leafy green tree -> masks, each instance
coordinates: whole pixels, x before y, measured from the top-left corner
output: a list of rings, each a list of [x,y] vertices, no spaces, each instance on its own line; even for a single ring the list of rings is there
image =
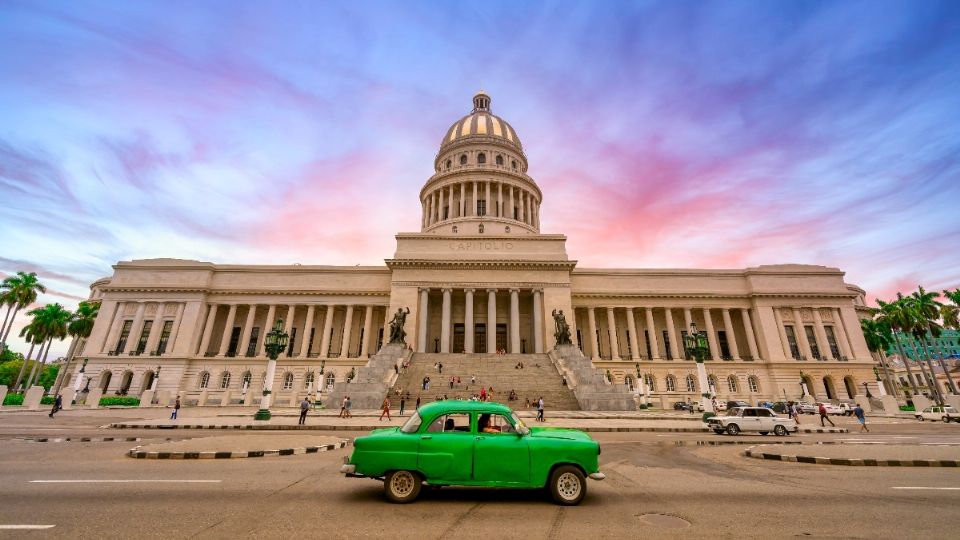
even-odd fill
[[[910,308],[914,315],[914,326],[912,330],[913,335],[921,342],[926,362],[931,373],[935,394],[939,404],[944,404],[942,390],[936,382],[936,373],[934,369],[928,339],[928,334],[935,339],[942,333],[942,326],[936,321],[940,318],[942,303],[936,300],[940,295],[934,292],[929,292],[920,287],[912,294],[908,298]],[[946,377],[952,393],[957,394],[956,386],[940,359],[939,363]]]
[[[22,353],[14,352],[9,347],[5,346],[0,351],[0,364],[12,361],[17,360],[23,361],[24,357],[23,357]]]
[[[31,311],[34,316],[34,322],[39,325],[47,341],[45,350],[39,367],[31,370],[31,374],[27,382],[27,388],[35,384],[46,363],[50,348],[54,339],[63,340],[68,336],[68,326],[73,316],[72,312],[66,309],[58,303],[53,303]]]
[[[74,338],[63,367],[53,390],[54,395],[58,394],[65,379],[69,374],[69,368],[74,356],[79,342],[88,338],[92,332],[100,307],[100,302],[96,301],[82,301],[79,305],[68,325],[67,330],[68,334]]]
[[[0,294],[2,294],[2,301],[7,307],[7,316],[4,323],[5,327],[0,329],[1,333],[0,338],[0,348],[6,345],[9,334],[17,314],[20,310],[35,302],[39,293],[46,293],[46,288],[38,279],[36,273],[17,272],[17,275],[6,277],[0,285]]]
[[[61,367],[58,365],[49,365],[44,368],[37,380],[36,384],[43,387],[48,390],[54,385]]]
[[[913,374],[910,363],[910,359],[905,353],[902,342],[900,338],[900,334],[907,331],[907,328],[911,328],[913,324],[911,315],[905,304],[903,295],[900,292],[896,301],[890,302],[885,302],[876,298],[876,302],[879,307],[877,320],[882,321],[885,325],[891,329],[898,352],[905,365],[908,375],[908,381],[909,389],[913,395],[919,395],[919,390],[916,385],[916,380]]]
[[[892,344],[894,338],[892,331],[887,323],[881,319],[869,319],[865,318],[861,320],[861,328],[865,338],[868,348],[875,359],[879,358],[879,362],[883,370],[888,386],[894,389],[894,394],[898,393],[897,386],[892,379],[887,366],[886,352]]]
[[[25,362],[22,360],[12,360],[0,364],[0,385],[5,385],[9,388],[13,386],[18,373]]]

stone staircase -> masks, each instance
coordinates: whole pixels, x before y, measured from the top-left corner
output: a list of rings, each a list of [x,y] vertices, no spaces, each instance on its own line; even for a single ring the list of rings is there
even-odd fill
[[[405,407],[410,410],[414,407],[417,394],[421,395],[422,403],[428,403],[446,395],[448,399],[468,399],[475,394],[479,394],[481,387],[494,389],[493,400],[510,405],[514,409],[525,410],[525,399],[535,402],[542,395],[547,410],[580,410],[580,406],[572,390],[563,384],[563,378],[547,354],[458,354],[416,353],[411,356],[409,367],[401,372],[390,391],[391,410],[399,410],[399,398],[394,391],[398,388],[411,395]],[[421,390],[423,376],[430,376],[429,390]],[[450,388],[450,376],[458,376],[462,382]],[[511,389],[516,392],[518,399],[512,402],[507,401]],[[434,366],[438,362],[443,364],[442,374]],[[522,361],[525,369],[515,369],[516,364]],[[470,385],[470,378],[476,375],[476,384]]]
[[[326,408],[338,409],[345,395],[350,395],[353,409],[379,409],[390,382],[395,375],[394,366],[400,365],[410,353],[403,345],[393,344],[387,344],[378,353],[371,357],[366,366],[359,368],[353,380],[349,382],[336,382],[332,391],[324,395],[323,402]]]
[[[637,405],[633,395],[624,384],[610,384],[601,370],[594,367],[590,359],[585,357],[577,347],[570,345],[561,345],[550,351],[549,358],[556,363],[560,372],[567,378],[568,385],[573,388],[574,395],[583,410],[598,411],[631,411],[636,410]]]

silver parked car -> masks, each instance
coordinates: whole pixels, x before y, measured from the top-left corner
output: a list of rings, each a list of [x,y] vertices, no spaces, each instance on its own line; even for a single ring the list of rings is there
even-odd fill
[[[761,407],[738,407],[729,410],[726,415],[710,417],[707,421],[708,427],[718,434],[726,433],[734,436],[742,432],[759,432],[762,436],[772,432],[780,437],[799,430],[796,422],[790,418],[777,416],[772,410]]]

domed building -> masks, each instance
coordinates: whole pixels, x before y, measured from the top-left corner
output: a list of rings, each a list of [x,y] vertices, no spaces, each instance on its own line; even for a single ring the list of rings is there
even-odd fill
[[[640,403],[669,408],[677,401],[698,400],[706,392],[719,400],[848,399],[861,395],[867,387],[881,394],[859,323],[865,292],[844,282],[844,273],[836,268],[802,265],[773,265],[742,269],[584,269],[566,254],[565,235],[540,232],[541,188],[530,174],[521,139],[512,125],[492,112],[490,95],[480,92],[473,97],[471,110],[443,133],[432,174],[420,191],[421,229],[396,235],[397,250],[382,266],[352,267],[315,265],[257,266],[168,259],[118,261],[113,274],[92,284],[92,297],[102,304],[92,336],[77,345],[78,357],[89,359],[83,374],[70,373],[82,393],[140,395],[143,402],[166,403],[179,395],[186,405],[289,406],[308,394],[335,401],[349,391],[357,407],[374,406],[399,389],[431,399],[472,396],[468,378],[506,392],[513,389],[520,400],[541,395],[552,409],[633,409]],[[268,332],[276,326],[288,335],[288,343],[272,363],[264,346]],[[685,342],[693,328],[704,337],[704,377]],[[424,388],[423,376],[436,377],[434,388]],[[447,366],[442,375],[433,371],[439,362]]]

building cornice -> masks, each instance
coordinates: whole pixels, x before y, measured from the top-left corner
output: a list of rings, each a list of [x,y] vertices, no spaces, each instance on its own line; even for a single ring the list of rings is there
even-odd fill
[[[402,269],[513,269],[536,270],[572,270],[575,266],[577,261],[549,261],[527,260],[520,259],[516,260],[458,260],[460,261],[425,259],[387,259],[386,264],[391,270]]]

